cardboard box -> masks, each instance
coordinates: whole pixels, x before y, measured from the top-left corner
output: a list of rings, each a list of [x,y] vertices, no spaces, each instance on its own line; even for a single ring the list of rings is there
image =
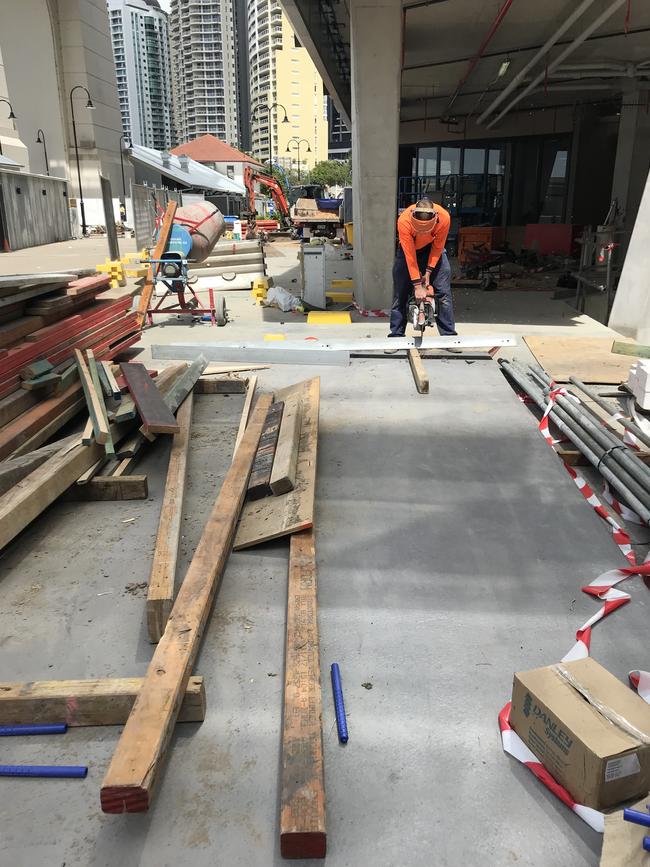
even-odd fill
[[[590,657],[515,674],[510,721],[513,728],[554,777],[568,790],[576,802],[598,809],[614,806],[625,800],[647,794],[650,789],[650,705]]]

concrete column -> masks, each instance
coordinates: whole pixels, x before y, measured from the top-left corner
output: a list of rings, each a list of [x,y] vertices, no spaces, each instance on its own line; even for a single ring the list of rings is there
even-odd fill
[[[619,256],[624,256],[623,268],[608,325],[613,328],[644,343],[650,342],[650,303],[647,292],[648,250],[650,243],[650,181],[648,173],[650,162],[650,112],[646,111],[647,91],[639,89],[624,95],[622,102],[617,149],[612,188],[612,197],[617,199],[625,234],[616,237],[620,242]]]
[[[356,300],[365,309],[388,308],[393,294],[391,272],[395,249],[397,173],[398,160],[402,25],[401,0],[349,0],[351,39],[353,200],[354,240],[354,281]]]
[[[646,108],[647,91],[638,90],[624,94],[621,109],[615,165],[612,186],[612,198],[616,198],[629,236],[642,196],[650,158],[650,113]]]

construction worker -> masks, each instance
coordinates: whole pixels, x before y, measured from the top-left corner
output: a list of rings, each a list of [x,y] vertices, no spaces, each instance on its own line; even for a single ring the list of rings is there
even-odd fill
[[[451,268],[444,248],[450,225],[450,216],[447,211],[427,198],[423,198],[403,211],[397,221],[399,244],[393,268],[394,298],[390,315],[390,337],[404,337],[409,299],[414,295],[416,300],[422,300],[435,293],[436,307],[436,322],[440,336],[456,335],[451,292]]]

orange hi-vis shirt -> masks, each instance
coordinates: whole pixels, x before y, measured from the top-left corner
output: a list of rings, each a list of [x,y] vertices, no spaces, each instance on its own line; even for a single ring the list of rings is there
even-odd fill
[[[400,215],[397,222],[398,238],[406,259],[408,270],[412,281],[419,281],[421,276],[417,260],[416,251],[431,244],[431,252],[428,260],[427,267],[434,268],[437,264],[444,249],[451,222],[449,213],[437,203],[433,205],[438,215],[438,219],[431,232],[423,234],[416,234],[413,230],[411,224],[411,214],[415,209],[415,205],[408,206]]]

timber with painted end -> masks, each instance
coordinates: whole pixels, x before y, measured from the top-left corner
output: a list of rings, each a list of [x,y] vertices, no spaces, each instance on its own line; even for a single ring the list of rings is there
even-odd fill
[[[614,340],[611,347],[611,353],[618,354],[640,358],[650,358],[650,346],[641,344]]]
[[[0,725],[13,725],[55,723],[65,723],[69,726],[123,725],[127,720],[143,682],[143,678],[118,678],[112,679],[37,681],[21,683],[0,683]],[[205,719],[206,703],[204,682],[202,676],[191,676],[183,696],[177,722],[201,722]]]
[[[249,483],[247,498],[250,502],[271,495],[270,479],[284,405],[281,401],[272,404],[269,410],[253,467]]]
[[[43,428],[59,417],[64,411],[81,401],[82,386],[77,383],[72,386],[61,395],[45,399],[31,409],[19,416],[3,427],[0,433],[0,460],[16,452],[24,443],[32,438],[41,434]],[[45,440],[41,440],[34,448]]]
[[[317,582],[313,530],[308,530],[291,536],[290,549],[287,606],[284,702],[282,749],[282,779],[280,825],[280,847],[284,858],[324,858],[326,854],[326,830],[322,727],[322,709],[317,611]]]
[[[75,359],[78,367],[80,379],[86,399],[91,420],[94,435],[96,442],[103,444],[107,443],[109,439],[109,431],[107,422],[105,416],[105,411],[96,390],[88,367],[80,350],[75,349],[74,352]]]
[[[238,550],[309,528],[313,526],[320,394],[320,381],[318,377],[278,391],[275,396],[277,400],[285,401],[294,396],[301,398],[302,420],[295,489],[283,495],[245,503],[239,523],[234,549]]]
[[[156,385],[149,375],[144,365],[130,362],[120,364],[121,370],[127,382],[129,390],[143,423],[143,434],[174,434],[179,432],[179,426],[172,412],[165,402]]]
[[[199,356],[175,381],[164,397],[165,403],[171,412],[175,413],[179,407],[193,389],[198,379],[207,365],[207,362],[203,356]],[[146,430],[143,424],[139,429],[144,436],[152,442],[155,438],[155,434]]]
[[[417,391],[421,394],[429,394],[429,378],[426,371],[419,352],[416,348],[407,350],[409,362]]]
[[[159,779],[184,692],[198,652],[202,636],[231,550],[238,518],[245,498],[251,470],[271,398],[260,397],[235,458],[226,475],[176,599],[163,636],[155,649],[142,686],[121,736],[101,788],[100,797],[102,810],[109,813],[142,812],[149,809]]]
[[[285,401],[284,409],[270,479],[270,487],[273,495],[278,496],[293,490],[295,484],[301,425],[301,404],[299,398],[295,397]]]
[[[172,609],[180,539],[189,447],[191,439],[191,425],[194,394],[190,393],[179,409],[177,414],[180,430],[174,437],[169,462],[148,590],[146,609],[149,641],[153,643],[160,641]]]

